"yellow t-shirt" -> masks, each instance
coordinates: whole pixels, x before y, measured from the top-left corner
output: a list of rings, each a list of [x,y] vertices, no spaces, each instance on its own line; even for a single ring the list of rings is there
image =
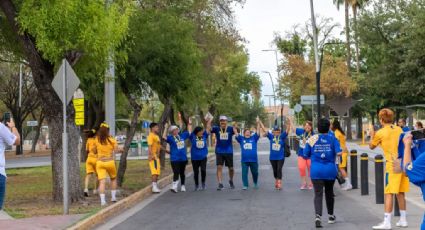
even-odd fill
[[[88,138],[86,142],[86,149],[88,152],[88,157],[98,158],[97,157],[97,156],[94,151],[95,147],[96,148],[95,144],[96,146],[96,138],[92,137],[93,138]]]
[[[346,142],[346,138],[344,134],[340,131],[339,130],[335,130],[335,137],[336,137],[340,144],[340,146],[343,152],[347,152]]]
[[[152,132],[148,134],[147,141],[149,147],[150,145],[154,158],[157,158],[160,150],[161,145],[160,143],[160,139],[158,135]]]
[[[376,146],[380,145],[384,152],[384,156],[386,161],[386,172],[392,173],[393,171],[393,158],[397,158],[398,156],[398,148],[400,136],[403,132],[401,128],[397,126],[393,125],[385,125],[384,127],[377,131],[372,141],[371,142],[372,145]]]
[[[97,151],[98,159],[106,158],[110,158],[113,156],[113,152],[114,150],[117,146],[117,142],[113,137],[109,137],[105,144],[102,144],[99,139],[100,138],[96,138],[96,142],[95,144]]]

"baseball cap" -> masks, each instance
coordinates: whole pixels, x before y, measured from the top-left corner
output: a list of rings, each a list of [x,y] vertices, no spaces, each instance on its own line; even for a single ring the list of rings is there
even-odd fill
[[[280,131],[280,130],[279,126],[274,126],[273,129],[273,131]]]
[[[170,127],[168,131],[170,132],[173,132],[174,130],[179,129],[179,127],[174,125],[170,126]]]
[[[219,118],[220,121],[223,120],[227,121],[228,120],[227,116],[223,115],[222,114]]]

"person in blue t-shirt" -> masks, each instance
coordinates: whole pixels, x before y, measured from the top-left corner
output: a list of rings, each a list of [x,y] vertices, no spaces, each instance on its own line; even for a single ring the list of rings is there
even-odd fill
[[[240,144],[241,150],[241,158],[242,172],[243,190],[247,190],[249,186],[248,177],[248,171],[251,170],[254,186],[254,188],[258,189],[258,164],[257,147],[257,143],[260,137],[259,133],[260,129],[259,121],[257,119],[257,132],[251,135],[251,131],[248,129],[243,130],[243,135],[237,134],[236,127],[234,131],[236,136],[236,141]]]
[[[216,143],[215,150],[216,155],[217,175],[218,185],[217,190],[222,190],[224,187],[222,180],[222,176],[223,166],[227,166],[229,170],[229,184],[231,189],[234,189],[233,176],[234,176],[233,159],[233,139],[234,131],[232,126],[228,126],[227,122],[228,118],[223,115],[219,117],[220,126],[212,126],[211,133],[215,134]]]
[[[406,127],[406,120],[404,118],[400,118],[398,121],[398,125],[401,129],[402,127],[403,132],[407,132],[411,130],[410,129],[407,125]]]
[[[208,148],[207,139],[210,133],[211,129],[211,120],[207,120],[207,128],[205,129],[199,126],[194,129],[190,135],[189,139],[191,143],[191,159],[194,175],[195,187],[195,191],[200,190],[205,190],[206,186],[205,184],[206,178],[206,170],[207,162]],[[199,168],[201,172],[201,179],[202,187],[199,186]]]
[[[404,145],[403,164],[403,168],[407,176],[412,183],[421,188],[424,202],[425,200],[425,154],[421,154],[413,161],[412,148],[413,143],[411,134],[406,134],[403,140]],[[400,164],[394,164],[394,172],[401,172],[402,169],[399,169]],[[425,215],[421,226],[421,230],[425,230]]]
[[[185,172],[186,166],[188,162],[187,157],[187,150],[185,142],[189,137],[189,131],[180,132],[179,126],[172,125],[169,129],[169,135],[165,138],[170,147],[170,151],[169,152],[170,156],[170,160],[173,172],[173,181],[171,191],[177,193],[178,191],[178,182],[180,176],[181,188],[181,192],[186,192],[185,183]]]
[[[303,128],[297,128],[296,130],[296,134],[298,138],[299,142],[299,147],[297,152],[298,158],[298,167],[300,175],[301,180],[301,184],[300,189],[303,190],[310,189],[310,191],[313,187],[313,186],[310,179],[310,174],[311,160],[307,157],[303,156],[303,151],[307,142],[310,137],[314,135],[312,122],[310,121],[306,121]],[[306,170],[308,170],[308,173],[306,173]]]
[[[284,164],[285,158],[285,141],[289,133],[291,128],[291,124],[289,119],[287,119],[286,124],[286,131],[282,133],[278,126],[274,127],[272,132],[265,128],[264,124],[260,120],[261,129],[265,132],[264,136],[268,138],[270,142],[270,155],[269,159],[273,169],[273,173],[275,180],[275,189],[281,190],[282,186],[282,168]]]
[[[311,158],[311,178],[313,183],[315,196],[314,199],[315,214],[316,212],[315,224],[318,229],[322,227],[321,223],[323,196],[323,190],[325,190],[325,196],[329,218],[328,223],[331,224],[335,223],[334,206],[334,193],[333,189],[336,177],[338,172],[335,161],[337,156],[341,155],[342,151],[339,142],[334,135],[328,134],[330,127],[330,122],[326,119],[321,119],[318,123],[318,127],[319,135],[313,135],[307,142],[304,149],[303,156]]]

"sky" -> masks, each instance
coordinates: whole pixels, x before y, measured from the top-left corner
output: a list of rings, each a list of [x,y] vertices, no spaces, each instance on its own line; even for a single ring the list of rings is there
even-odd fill
[[[270,76],[262,71],[269,71],[272,75],[275,84],[277,84],[276,61],[274,52],[263,52],[264,49],[275,49],[272,43],[275,33],[284,34],[285,31],[291,31],[294,25],[299,24],[303,25],[307,20],[311,20],[310,0],[247,0],[243,7],[235,5],[235,15],[237,27],[241,34],[247,41],[246,46],[249,53],[249,71],[259,72],[263,84],[262,91],[264,104],[268,107],[269,99],[263,95],[272,95],[273,91]],[[343,6],[338,12],[332,0],[314,0],[315,14],[325,17],[333,18],[335,22],[341,25],[335,32],[335,36],[339,37],[339,33],[343,30],[344,20],[344,13]],[[278,58],[281,59],[280,53]]]

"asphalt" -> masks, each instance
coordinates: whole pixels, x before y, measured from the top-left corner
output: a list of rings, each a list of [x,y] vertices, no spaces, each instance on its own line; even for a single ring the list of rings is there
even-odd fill
[[[299,176],[296,164],[296,154],[287,159],[284,168],[284,182],[282,191],[275,191],[274,186],[274,180],[268,158],[267,151],[268,147],[267,140],[261,139],[259,146],[260,173],[259,180],[260,187],[257,191],[251,187],[248,191],[242,191],[240,163],[240,154],[235,153],[235,162],[236,170],[235,181],[236,189],[232,190],[228,188],[222,191],[216,191],[215,167],[214,162],[209,162],[207,173],[207,191],[193,192],[193,177],[189,175],[186,183],[188,192],[173,194],[166,188],[162,195],[155,196],[141,203],[110,220],[97,229],[155,229],[261,229],[313,229],[314,210],[313,205],[313,191],[299,191]],[[369,196],[360,196],[359,189],[346,192],[340,190],[336,184],[336,196],[335,213],[337,217],[337,224],[329,225],[324,221],[324,227],[328,229],[367,229],[381,221],[383,214],[383,205],[375,205],[373,194]],[[409,205],[409,213],[410,229],[418,229],[423,214],[423,209]],[[224,177],[226,182],[228,177],[226,172]],[[392,221],[395,226],[396,217]],[[322,213],[326,214],[325,207]],[[372,184],[369,190],[373,190]],[[325,214],[323,220],[327,220]]]

